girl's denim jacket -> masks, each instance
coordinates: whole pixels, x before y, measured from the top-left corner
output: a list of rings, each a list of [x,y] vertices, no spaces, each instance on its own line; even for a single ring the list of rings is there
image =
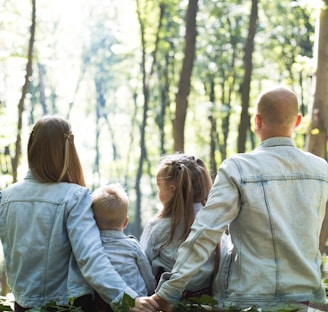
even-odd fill
[[[274,137],[264,141],[252,152],[233,156],[222,163],[205,207],[197,215],[190,234],[178,251],[178,257],[171,276],[164,276],[157,291],[159,296],[172,302],[178,301],[185,284],[203,265],[215,247],[227,225],[229,226],[233,247],[228,250],[221,260],[219,272],[214,283],[214,296],[220,303],[241,306],[247,305],[264,306],[282,302],[325,301],[325,292],[321,282],[321,255],[319,249],[319,236],[328,200],[328,164],[324,159],[299,150],[294,145],[292,139],[285,137]]]
[[[169,238],[170,225],[171,219],[169,218],[155,217],[147,223],[141,236],[140,241],[141,245],[145,252],[151,264],[155,277],[161,272],[170,272],[176,260],[177,252],[178,249],[181,244],[181,240],[179,238],[183,229],[181,223],[176,227],[173,241],[169,244],[166,244]],[[192,278],[185,287],[185,290],[190,291],[198,291],[210,287],[211,285],[213,269],[215,261],[215,252],[213,252],[206,263],[201,267],[199,273]],[[201,203],[194,203],[195,216],[203,207]]]
[[[0,193],[0,235],[5,257],[8,282],[18,304],[24,307],[31,307],[40,306],[50,302],[55,302],[59,304],[67,304],[70,298],[75,298],[87,294],[93,293],[92,286],[108,303],[119,302],[125,292],[136,298],[136,293],[129,288],[116,272],[107,257],[103,249],[98,228],[93,217],[93,213],[91,208],[92,200],[88,189],[72,183],[39,183],[29,171],[24,180],[10,186]]]

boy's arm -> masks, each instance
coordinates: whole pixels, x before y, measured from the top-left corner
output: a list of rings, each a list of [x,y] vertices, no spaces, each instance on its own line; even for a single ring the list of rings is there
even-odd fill
[[[146,255],[142,250],[141,248],[138,248],[137,257],[137,264],[140,272],[144,280],[149,294],[153,294],[155,290],[156,286],[156,280],[152,272],[151,264],[150,263]]]

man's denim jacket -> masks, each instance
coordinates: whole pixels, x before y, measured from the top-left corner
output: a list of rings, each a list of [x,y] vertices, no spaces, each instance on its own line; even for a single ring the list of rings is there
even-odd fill
[[[10,186],[0,193],[0,236],[5,255],[8,283],[18,304],[24,307],[40,306],[53,301],[59,304],[67,304],[69,299],[92,293],[91,285],[109,303],[119,301],[125,292],[134,297],[138,296],[124,282],[113,268],[105,253],[101,243],[99,231],[96,225],[91,207],[92,200],[88,189],[72,183],[39,183],[29,172],[24,180]]]
[[[226,226],[229,225],[233,247],[221,259],[219,272],[214,283],[214,296],[221,304],[250,305],[264,306],[281,302],[325,301],[325,292],[321,282],[320,266],[321,256],[319,249],[319,237],[328,199],[328,165],[326,161],[309,153],[302,152],[294,146],[292,139],[284,137],[274,137],[264,141],[252,152],[233,156],[222,163],[205,207],[197,215],[190,234],[186,241],[181,245],[171,278],[167,281],[163,278],[157,292],[159,296],[172,302],[179,299],[184,286],[206,261],[218,242]]]

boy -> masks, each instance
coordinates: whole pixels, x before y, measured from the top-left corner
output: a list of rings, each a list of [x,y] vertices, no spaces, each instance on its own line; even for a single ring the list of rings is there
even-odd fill
[[[145,296],[153,294],[156,286],[156,282],[149,262],[146,256],[142,250],[138,241],[132,236],[125,235],[123,231],[126,227],[128,223],[128,198],[126,193],[120,184],[112,184],[98,188],[92,193],[94,216],[99,229],[102,242],[105,250],[110,261],[125,282],[140,296]]]

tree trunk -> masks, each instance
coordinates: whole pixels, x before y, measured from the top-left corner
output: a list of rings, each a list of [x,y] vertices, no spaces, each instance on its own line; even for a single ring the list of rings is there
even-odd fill
[[[133,234],[137,237],[140,237],[141,231],[141,191],[140,186],[143,170],[143,165],[145,160],[147,156],[146,143],[145,135],[146,135],[147,116],[149,107],[149,95],[150,81],[153,74],[158,48],[159,41],[160,37],[159,36],[160,30],[162,26],[162,22],[164,14],[165,7],[162,3],[160,6],[160,12],[157,33],[155,43],[155,47],[152,54],[153,59],[152,60],[149,72],[147,74],[146,67],[146,51],[145,26],[141,16],[141,12],[139,6],[139,1],[137,0],[137,13],[139,21],[141,37],[142,55],[141,67],[142,75],[142,81],[143,95],[144,99],[143,108],[142,121],[140,127],[140,155],[136,177],[135,183],[136,197],[135,227],[134,225],[135,233]]]
[[[44,74],[45,70],[43,65],[39,63],[36,65],[38,66],[39,78],[39,85],[40,99],[40,103],[42,107],[42,110],[44,114],[48,114],[48,109],[46,103],[45,87]]]
[[[194,60],[195,53],[196,33],[196,18],[198,7],[198,0],[189,0],[188,8],[186,15],[186,28],[185,41],[184,58],[180,75],[180,79],[178,87],[178,92],[176,96],[176,115],[173,123],[174,141],[174,151],[184,151],[184,133],[185,123],[187,111],[188,102],[188,98],[190,91],[190,83]]]
[[[162,155],[166,154],[165,143],[165,121],[166,111],[167,107],[169,107],[169,68],[170,64],[169,59],[169,55],[167,52],[164,56],[164,63],[165,61],[163,68],[160,68],[161,75],[160,92],[161,105],[157,123],[159,128],[160,136],[160,151],[161,155]]]
[[[28,56],[26,68],[25,81],[22,90],[21,98],[20,98],[18,106],[18,114],[17,133],[15,151],[15,155],[12,163],[13,173],[13,182],[17,182],[17,171],[21,155],[21,143],[22,121],[22,117],[24,110],[24,104],[26,95],[28,91],[30,78],[32,74],[33,49],[34,43],[35,34],[36,12],[36,1],[32,0],[32,12],[30,32],[30,37],[28,49]]]
[[[35,35],[36,19],[36,1],[32,0],[32,13],[31,18],[30,37],[29,41],[27,62],[26,69],[25,79],[24,84],[22,88],[22,92],[21,97],[18,104],[18,115],[17,130],[17,134],[15,148],[15,154],[12,160],[13,179],[13,183],[17,181],[17,171],[19,163],[21,156],[21,143],[22,121],[22,117],[24,110],[24,104],[25,98],[29,88],[29,84],[30,78],[32,74],[33,48]],[[2,294],[5,295],[10,292],[10,290],[6,282],[6,274],[4,269],[2,276],[3,287],[2,290]]]
[[[328,90],[327,86],[328,76],[328,0],[323,3],[325,3],[321,9],[319,20],[317,51],[316,50],[317,58],[316,73],[314,81],[315,87],[313,102],[312,115],[310,129],[307,140],[306,150],[327,160],[327,142],[328,120]]]
[[[222,88],[222,101],[227,107],[227,111],[226,115],[222,119],[222,126],[221,126],[223,137],[223,143],[220,148],[221,156],[222,161],[226,159],[227,155],[228,138],[230,126],[231,107],[232,95],[235,88],[236,76],[235,64],[237,59],[237,53],[238,49],[237,47],[238,39],[236,35],[232,36],[230,41],[232,53],[231,57],[231,61],[229,66],[228,79],[222,82],[221,90]],[[224,92],[226,83],[228,86],[228,92],[227,99],[225,99]],[[236,20],[236,28],[238,28],[240,23],[241,17],[237,17]],[[228,18],[230,28],[231,26],[231,22]]]
[[[250,85],[251,81],[252,67],[252,56],[254,48],[254,40],[256,32],[257,21],[258,13],[258,0],[252,0],[251,14],[250,17],[248,36],[246,43],[244,61],[245,71],[242,86],[241,95],[242,109],[238,133],[238,144],[237,149],[239,153],[245,152],[246,138],[247,133],[250,128],[250,117],[248,112],[249,104]]]
[[[217,149],[217,144],[219,144],[219,134],[217,130],[217,121],[216,117],[214,113],[215,111],[214,106],[216,102],[215,87],[214,77],[211,77],[209,83],[209,99],[210,103],[213,103],[213,105],[210,109],[208,117],[210,124],[210,172],[212,180],[213,182],[215,178],[217,173],[217,165],[215,155],[215,153]]]

